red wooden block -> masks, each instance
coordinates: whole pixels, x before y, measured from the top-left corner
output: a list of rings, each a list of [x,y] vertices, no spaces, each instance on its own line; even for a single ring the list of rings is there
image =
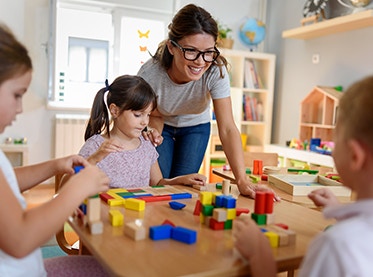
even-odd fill
[[[261,176],[261,180],[266,181],[268,180],[268,175],[262,174]]]
[[[171,195],[157,195],[155,196],[146,196],[140,197],[137,199],[141,199],[145,201],[146,202],[152,202],[163,201],[167,201],[172,200],[172,199]]]
[[[224,230],[224,226],[225,222],[219,222],[212,218],[211,218],[209,223],[209,227],[214,230]]]
[[[266,192],[265,193],[265,212],[266,214],[270,214],[273,213],[274,197],[274,193],[270,191]]]
[[[250,212],[249,209],[243,208],[236,208],[236,216],[238,216],[243,213],[247,213],[248,214]]]
[[[162,223],[162,225],[166,225],[166,224],[170,225],[174,227],[176,227],[176,225],[171,221],[167,219]]]
[[[254,213],[257,214],[264,214],[265,212],[265,192],[260,191],[256,191],[255,196],[255,202]]]
[[[289,226],[283,223],[276,223],[275,225],[280,227],[286,230],[290,229],[287,227]]]
[[[201,212],[201,204],[200,200],[197,200],[196,203],[195,208],[193,214],[194,215],[195,215],[199,216]]]
[[[101,200],[107,203],[108,203],[109,198],[110,199],[114,199],[114,197],[109,195],[110,194],[108,194],[104,192],[103,193],[99,193],[101,194],[99,195]]]

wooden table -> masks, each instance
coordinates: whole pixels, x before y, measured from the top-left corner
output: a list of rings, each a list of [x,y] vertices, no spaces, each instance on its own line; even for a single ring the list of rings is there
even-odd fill
[[[137,242],[124,235],[123,227],[112,227],[109,222],[108,217],[109,206],[102,202],[101,214],[104,225],[104,233],[97,235],[91,235],[87,227],[83,226],[81,220],[74,218],[70,218],[69,223],[79,236],[81,243],[108,271],[113,276],[241,276],[250,274],[248,265],[241,260],[234,249],[234,242],[232,236],[232,230],[215,231],[199,223],[199,217],[193,215],[194,208],[197,198],[177,200],[187,205],[183,210],[174,210],[169,207],[168,201],[147,203],[145,211],[137,212],[117,207],[124,215],[125,223],[140,218],[148,230],[149,227],[162,224],[164,220],[168,219],[178,226],[197,230],[197,243],[190,245],[173,240],[153,241],[148,238]],[[289,202],[284,201],[275,204],[274,211],[277,223],[284,223],[297,233],[296,245],[273,249],[273,253],[277,262],[279,272],[286,271],[292,271],[298,268],[310,241],[313,237],[334,221],[326,221],[320,212]],[[253,212],[254,200],[241,196],[237,199],[237,207],[244,207]],[[197,193],[199,192],[188,187],[179,187]]]

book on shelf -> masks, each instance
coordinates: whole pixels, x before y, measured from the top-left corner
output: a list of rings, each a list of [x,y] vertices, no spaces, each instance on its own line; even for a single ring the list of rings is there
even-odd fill
[[[257,97],[248,95],[243,95],[243,119],[246,121],[263,121],[263,105],[261,101]]]
[[[250,59],[246,59],[245,61],[244,78],[244,84],[246,88],[250,88],[255,89],[261,88],[261,84],[262,82],[258,76],[254,61]]]

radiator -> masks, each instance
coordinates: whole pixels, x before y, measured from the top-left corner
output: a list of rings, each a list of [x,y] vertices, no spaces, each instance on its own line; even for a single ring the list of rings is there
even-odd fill
[[[82,146],[84,142],[84,135],[86,127],[87,120],[89,119],[89,115],[57,114],[55,118],[55,157],[57,158],[62,157],[73,154],[77,154]]]

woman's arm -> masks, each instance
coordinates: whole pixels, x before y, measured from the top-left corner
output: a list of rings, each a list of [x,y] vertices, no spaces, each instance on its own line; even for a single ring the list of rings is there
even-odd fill
[[[231,99],[230,97],[225,98],[213,100],[214,110],[216,118],[219,134],[220,139],[222,143],[223,149],[236,180],[239,189],[241,194],[248,195],[254,198],[255,193],[249,181],[246,176],[246,168],[244,162],[244,158],[242,146],[241,137],[233,118]]]

